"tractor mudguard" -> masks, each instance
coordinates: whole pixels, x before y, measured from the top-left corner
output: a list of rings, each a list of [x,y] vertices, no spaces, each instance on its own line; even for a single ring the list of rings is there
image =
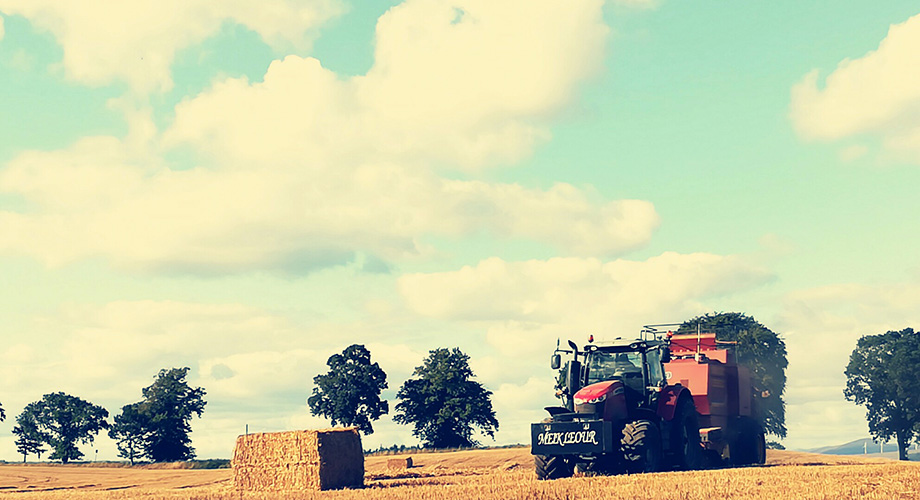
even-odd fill
[[[671,421],[674,417],[679,402],[682,397],[692,397],[688,388],[678,385],[669,385],[662,389],[658,401],[658,416],[665,421]]]
[[[570,410],[562,406],[548,406],[544,408],[550,415],[550,416],[554,416],[563,413],[569,413]]]

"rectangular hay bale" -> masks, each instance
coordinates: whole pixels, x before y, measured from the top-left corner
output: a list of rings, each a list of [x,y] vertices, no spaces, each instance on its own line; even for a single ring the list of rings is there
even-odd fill
[[[240,490],[253,491],[282,491],[323,490],[363,486],[364,458],[359,434],[355,428],[337,429],[311,430],[251,434],[238,436],[232,460],[235,487]]]
[[[412,457],[406,457],[404,458],[391,458],[387,460],[387,469],[409,469],[413,467]]]

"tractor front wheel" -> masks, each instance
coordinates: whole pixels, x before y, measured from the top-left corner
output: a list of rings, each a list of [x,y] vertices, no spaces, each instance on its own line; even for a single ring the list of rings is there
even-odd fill
[[[537,480],[550,480],[568,477],[572,476],[574,472],[574,464],[561,456],[549,455],[535,455],[535,468]]]
[[[655,472],[661,470],[662,455],[660,434],[657,426],[654,422],[647,420],[639,420],[627,423],[623,430],[623,437],[621,441],[622,451],[628,473],[636,473]]]

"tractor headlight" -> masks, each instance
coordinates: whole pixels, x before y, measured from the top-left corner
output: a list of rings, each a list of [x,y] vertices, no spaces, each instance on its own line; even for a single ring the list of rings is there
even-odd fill
[[[584,399],[576,397],[574,400],[575,404],[595,404],[600,403],[606,400],[607,394],[604,394],[600,396],[592,399]]]

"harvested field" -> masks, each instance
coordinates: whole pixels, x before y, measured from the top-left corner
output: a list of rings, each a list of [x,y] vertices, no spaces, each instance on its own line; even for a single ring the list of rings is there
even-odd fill
[[[797,499],[854,500],[858,499],[903,500],[920,498],[920,463],[903,463],[880,458],[867,460],[857,456],[832,456],[770,450],[767,464],[761,467],[606,477],[581,477],[540,483],[534,479],[532,458],[527,448],[377,456],[366,458],[365,489],[295,493],[240,493],[233,488],[232,470],[179,470],[6,465],[0,466],[0,498],[59,500],[63,499],[232,500],[365,499],[369,500],[466,498],[499,499],[576,499],[597,500],[656,499],[709,500],[716,498],[748,500]],[[389,459],[412,457],[414,467],[404,470],[388,468]]]
[[[228,469],[195,470],[176,468],[116,467],[100,467],[77,465],[6,465],[0,465],[0,492],[40,492],[45,493],[55,491],[114,491],[140,488],[164,491],[216,486],[232,480],[232,471]],[[17,494],[17,498],[33,497],[38,499],[41,495],[27,495]]]

